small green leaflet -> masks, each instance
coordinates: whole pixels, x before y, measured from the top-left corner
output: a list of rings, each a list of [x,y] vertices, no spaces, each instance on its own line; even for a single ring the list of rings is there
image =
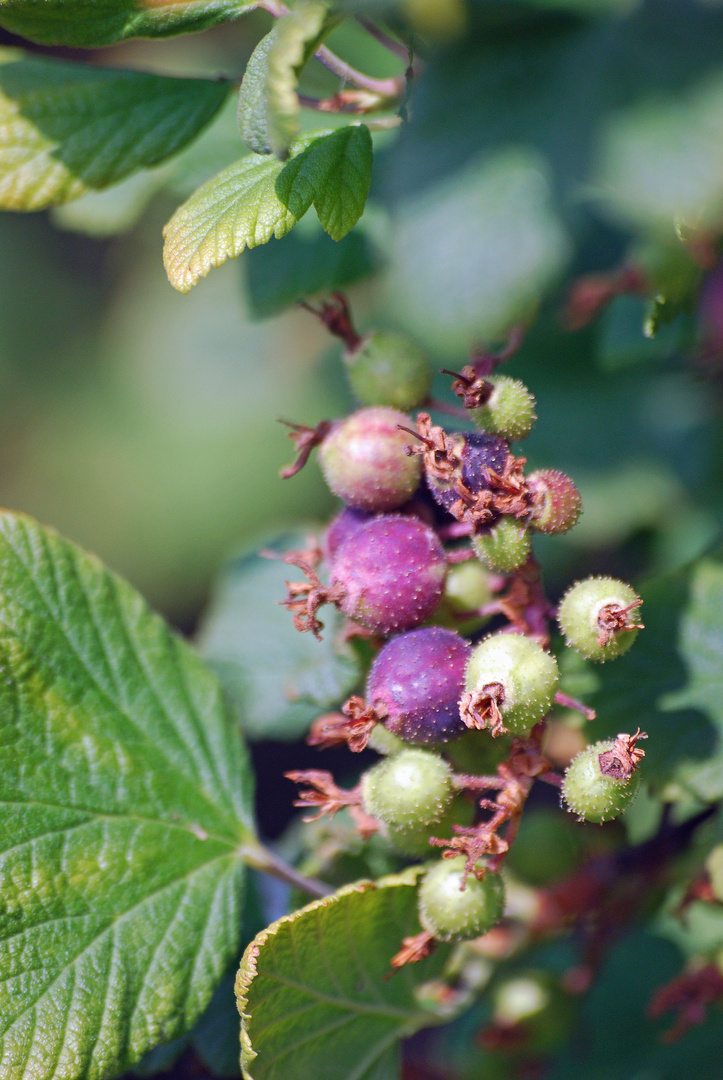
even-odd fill
[[[3,825],[0,841],[0,1075],[7,1080],[103,1080],[127,1069],[158,1043],[171,1040],[189,1029],[204,1009],[238,945],[243,878],[242,845],[253,842],[251,777],[240,737],[224,711],[218,682],[131,587],[81,550],[27,518],[5,512],[0,515],[0,803]]]
[[[19,0],[0,0],[0,25],[35,42],[80,47],[95,47],[112,44],[133,37],[163,37],[181,33],[199,31],[236,18],[255,7],[255,3],[246,3],[240,0],[152,0]]]
[[[350,646],[338,642],[338,619],[325,615],[326,631],[321,642],[296,630],[289,615],[278,602],[286,593],[284,582],[294,570],[278,559],[264,558],[256,551],[244,553],[227,565],[220,579],[199,634],[199,648],[205,660],[216,670],[245,734],[250,738],[295,739],[306,733],[315,717],[338,706],[354,688],[360,676],[360,665]],[[303,548],[308,539],[302,532],[283,535],[265,546],[279,552]]]
[[[238,118],[242,137],[251,150],[263,154],[272,152],[282,159],[286,159],[291,142],[298,136],[300,107],[296,89],[299,75],[314,53],[339,20],[329,16],[326,5],[309,0],[282,17],[256,47],[248,63],[240,91]]]
[[[170,78],[37,58],[12,49],[0,49],[0,208],[31,211],[57,205],[115,183],[136,170],[156,165],[185,146],[211,121],[228,95],[230,84],[218,81]]]
[[[451,1019],[420,1002],[417,992],[423,984],[440,975],[450,947],[444,945],[424,961],[403,967],[390,978],[390,961],[401,945],[402,938],[419,930],[416,914],[416,869],[375,883],[368,881],[349,886],[282,919],[258,935],[245,952],[235,985],[241,1014],[242,1069],[245,1080],[387,1080],[397,1080],[399,1072],[399,1041],[422,1028]]]
[[[371,136],[365,125],[342,128],[333,132],[313,133],[294,143],[291,160],[285,164],[267,155],[252,154],[224,170],[201,187],[179,208],[164,229],[164,263],[170,283],[180,292],[186,293],[213,268],[251,248],[287,234],[314,202],[324,229],[337,241],[347,234],[361,215],[370,185],[372,162]]]
[[[304,150],[289,161],[277,179],[276,189],[280,199],[298,219],[306,212],[313,203],[323,228],[335,240],[340,240],[351,230],[363,213],[370,187],[373,163],[372,139],[368,128],[364,124],[342,128],[322,138],[317,138]]]

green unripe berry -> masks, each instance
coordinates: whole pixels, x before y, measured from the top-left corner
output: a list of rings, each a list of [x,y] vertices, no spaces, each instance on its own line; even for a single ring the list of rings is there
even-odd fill
[[[495,596],[490,586],[490,573],[477,559],[463,562],[450,565],[447,574],[443,599],[433,618],[435,624],[453,628],[463,634],[470,634],[485,624],[491,617],[474,615],[465,619],[460,617],[477,610],[490,603]]]
[[[480,936],[492,928],[503,916],[505,897],[504,885],[500,875],[487,872],[481,882],[470,873],[463,888],[465,861],[464,855],[440,861],[427,872],[419,887],[418,900],[419,919],[424,929],[438,939],[444,941],[460,941]]]
[[[723,844],[718,844],[712,849],[707,858],[705,864],[710,880],[711,888],[715,897],[719,902],[723,902]]]
[[[612,578],[598,577],[576,583],[568,590],[558,608],[558,622],[568,645],[576,649],[585,657],[600,662],[618,657],[629,649],[641,627],[639,621],[639,609],[642,602],[631,587],[623,582]]]
[[[599,823],[615,818],[632,803],[638,792],[640,781],[639,773],[633,763],[628,775],[618,777],[605,772],[601,757],[614,751],[617,741],[607,740],[589,746],[574,758],[565,774],[562,789],[562,797],[569,810],[585,821]]]
[[[362,339],[357,348],[344,354],[344,358],[351,387],[362,404],[369,405],[391,406],[405,411],[421,404],[428,397],[432,383],[432,369],[427,357],[417,345],[401,334],[382,331],[373,331]]]
[[[496,987],[493,997],[493,1016],[495,1024],[502,1029],[517,1029],[519,1038],[512,1043],[510,1050],[526,1056],[539,1055],[548,1055],[561,1047],[569,1038],[575,1015],[573,999],[561,989],[560,984],[546,971],[528,971],[509,978]]]
[[[439,756],[424,750],[408,749],[391,756],[373,766],[362,778],[362,801],[365,812],[391,826],[407,828],[439,821],[453,796],[451,766]]]
[[[487,638],[474,648],[468,664],[466,675],[466,691],[460,702],[461,717],[470,728],[490,728],[493,735],[510,733],[516,735],[525,735],[552,707],[559,677],[556,659],[530,638],[515,633],[498,633]]]
[[[492,390],[486,403],[471,411],[471,416],[477,426],[490,434],[498,435],[509,441],[515,441],[527,438],[536,420],[534,397],[522,382],[505,375],[485,377],[485,382],[491,384]]]
[[[489,530],[472,536],[472,546],[480,561],[490,570],[500,573],[508,573],[524,564],[530,555],[531,541],[526,525],[515,518],[508,515],[501,517]]]
[[[572,480],[563,473],[557,470],[543,469],[532,473],[527,478],[528,489],[532,502],[532,509],[529,521],[530,526],[537,531],[549,534],[558,534],[566,532],[574,526],[580,515],[582,504],[579,492]]]
[[[453,799],[438,822],[427,825],[420,825],[404,827],[396,826],[387,826],[387,838],[400,852],[413,857],[431,857],[438,849],[432,847],[429,842],[430,836],[449,840],[453,835],[453,825],[470,826],[474,815],[474,807],[471,801],[461,797]]]

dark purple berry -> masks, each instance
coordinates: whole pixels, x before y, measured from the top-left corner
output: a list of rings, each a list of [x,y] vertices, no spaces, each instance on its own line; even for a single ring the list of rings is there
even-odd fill
[[[384,725],[403,740],[420,744],[447,740],[466,731],[459,713],[459,700],[464,689],[465,672],[470,650],[469,644],[454,631],[436,627],[415,630],[391,639],[381,650],[372,664],[367,683],[366,700],[384,719]]]
[[[502,475],[510,454],[508,445],[503,439],[485,432],[454,433],[447,437],[452,452],[457,459],[459,464],[447,479],[436,476],[427,469],[427,482],[434,498],[448,512],[459,499],[458,488],[455,481],[460,481],[473,496],[490,487],[487,473],[487,469]]]
[[[355,509],[373,512],[397,509],[410,499],[419,485],[423,467],[418,458],[405,455],[404,450],[409,438],[398,427],[407,423],[407,416],[391,408],[375,407],[360,410],[334,425],[322,441],[319,453],[319,459],[326,480],[332,492]]]
[[[326,531],[323,542],[324,556],[327,562],[332,562],[338,550],[346,540],[373,519],[373,515],[367,512],[349,507],[348,506],[331,521]]]
[[[330,573],[330,589],[339,592],[338,606],[347,616],[384,635],[411,629],[430,616],[442,598],[447,566],[445,553],[435,532],[416,518],[398,515],[377,517],[353,533],[337,551]]]

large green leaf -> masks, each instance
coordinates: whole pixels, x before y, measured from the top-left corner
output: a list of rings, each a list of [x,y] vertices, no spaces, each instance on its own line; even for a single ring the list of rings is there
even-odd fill
[[[257,46],[247,65],[239,97],[239,124],[242,137],[250,149],[258,153],[273,152],[282,159],[286,158],[289,147],[299,131],[300,105],[296,89],[300,72],[339,19],[330,17],[326,6],[313,0],[307,0],[279,20]]]
[[[351,885],[280,920],[258,935],[244,955],[235,985],[242,1017],[242,1067],[247,1080],[398,1080],[399,1040],[428,1025],[441,1022],[439,1014],[421,1004],[416,993],[421,984],[439,974],[449,949],[444,946],[425,961],[405,967],[391,977],[390,962],[404,937],[419,930],[416,914],[416,889],[413,872],[398,877]]]
[[[277,158],[252,154],[227,168],[199,188],[176,212],[164,228],[164,263],[170,283],[180,292],[186,293],[214,267],[220,266],[229,258],[235,258],[244,250],[283,236],[293,228],[298,219],[276,194],[275,182],[283,166]]]
[[[156,165],[185,146],[216,114],[228,94],[230,84],[220,81],[177,79],[36,58],[12,49],[0,49],[0,208],[15,210],[35,210],[66,202],[90,191],[116,183],[139,168]]]
[[[280,199],[298,219],[314,204],[323,229],[335,240],[340,240],[351,230],[363,213],[370,187],[373,163],[373,151],[371,135],[365,124],[345,127],[325,136],[315,138],[308,146],[289,161],[276,181],[276,190]]]
[[[133,37],[162,37],[185,32],[198,31],[233,19],[256,6],[242,0],[138,0],[0,0],[0,25],[22,36],[41,43],[86,47],[107,45]]]
[[[253,839],[250,774],[239,736],[225,714],[217,681],[132,588],[78,548],[26,518],[4,512],[0,517],[0,799],[3,812],[0,859],[0,1074],[4,1080],[103,1080],[137,1061],[150,1047],[181,1035],[202,1012],[238,945],[243,868],[240,849]]]
[[[359,677],[359,665],[350,648],[337,641],[335,631],[339,621],[330,615],[324,617],[327,627],[321,642],[296,630],[288,614],[278,603],[285,593],[284,580],[297,571],[280,561],[267,559],[254,552],[241,555],[226,568],[215,590],[215,595],[200,632],[200,651],[217,672],[245,732],[251,738],[297,738],[306,732],[312,720],[322,713],[338,706],[353,689]],[[268,546],[279,551],[292,547],[304,548],[304,535],[286,534]]]

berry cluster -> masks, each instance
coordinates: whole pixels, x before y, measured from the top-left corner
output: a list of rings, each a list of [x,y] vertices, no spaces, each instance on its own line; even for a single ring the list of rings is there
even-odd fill
[[[511,352],[478,355],[460,372],[448,372],[464,408],[430,399],[430,365],[417,347],[400,336],[375,332],[362,338],[355,332],[345,300],[339,296],[316,313],[345,344],[344,360],[352,387],[364,406],[345,418],[309,428],[290,424],[299,459],[282,474],[293,475],[317,445],[324,478],[345,506],[329,525],[319,549],[285,557],[304,572],[307,580],[289,583],[285,601],[298,629],[320,635],[319,607],[331,602],[347,617],[346,635],[364,637],[373,651],[364,696],[354,694],[337,713],[318,718],[308,740],[319,747],[344,744],[356,752],[369,745],[382,756],[352,791],[337,787],[331,774],[316,769],[287,774],[303,786],[298,805],[315,808],[318,816],[347,807],[363,836],[380,831],[403,853],[416,856],[441,848],[443,858],[426,869],[419,888],[420,935],[405,939],[395,966],[426,956],[437,940],[454,941],[485,934],[502,916],[505,896],[499,868],[514,838],[526,799],[536,778],[559,786],[565,804],[581,819],[599,823],[616,816],[632,802],[639,784],[640,731],[586,747],[559,777],[545,755],[546,718],[555,703],[578,709],[591,720],[594,712],[560,692],[558,663],[550,649],[551,621],[555,614],[566,643],[595,662],[616,658],[630,647],[639,629],[640,600],[627,584],[602,576],[573,584],[555,611],[546,598],[531,544],[534,533],[561,534],[575,525],[582,505],[573,480],[555,469],[524,473],[526,459],[514,455],[509,444],[528,435],[536,418],[534,398],[520,381],[493,372]],[[451,741],[469,731],[507,742],[507,755],[492,775],[458,774],[442,752]],[[431,412],[444,412],[470,421],[474,428],[450,432],[432,420]],[[475,638],[492,618],[498,626],[480,641]],[[401,409],[420,408],[414,424]]]

